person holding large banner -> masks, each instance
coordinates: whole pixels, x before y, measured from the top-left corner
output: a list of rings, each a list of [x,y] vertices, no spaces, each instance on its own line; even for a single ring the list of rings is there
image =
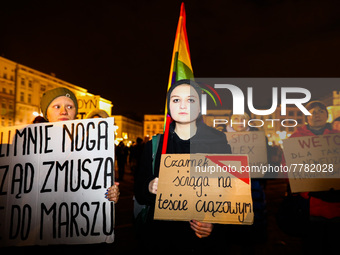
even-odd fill
[[[59,88],[52,89],[45,92],[42,97],[40,102],[41,112],[43,113],[43,117],[49,122],[54,122],[71,120],[75,120],[78,112],[78,106],[77,99],[74,93],[70,90],[64,87],[57,87]],[[106,191],[105,197],[110,201],[118,202],[119,196],[119,189],[118,187],[119,183],[116,183]],[[93,115],[89,116],[89,118],[95,116],[95,112]],[[105,115],[100,115],[101,117],[105,117]]]
[[[336,251],[330,247],[338,249],[337,239],[336,236],[338,233],[340,225],[339,223],[340,213],[340,190],[334,190],[332,189],[328,191],[306,192],[297,193],[296,195],[300,197],[300,207],[306,209],[306,215],[310,214],[308,219],[301,219],[301,222],[305,221],[304,230],[298,229],[296,230],[304,234],[303,239],[305,244],[305,248],[308,254],[321,253],[329,253],[326,251]],[[319,101],[313,101],[304,106],[312,114],[306,117],[307,124],[300,128],[292,134],[290,138],[298,137],[324,135],[339,133],[337,131],[332,129],[330,123],[327,123],[328,115],[328,111],[325,105]]]
[[[218,248],[218,244],[214,243],[215,239],[220,236],[217,232],[218,226],[213,227],[213,224],[200,222],[193,219],[189,222],[175,221],[159,221],[153,220],[153,215],[158,184],[158,178],[163,140],[163,136],[161,136],[159,144],[155,158],[152,157],[152,143],[148,142],[144,151],[140,167],[137,171],[135,181],[135,194],[137,201],[141,204],[151,205],[148,215],[145,232],[142,236],[142,245],[145,250],[151,252],[172,251],[177,253],[206,251],[213,252]],[[174,153],[178,154],[199,153],[221,153],[226,154],[231,153],[231,149],[224,134],[204,124],[201,118],[200,109],[200,100],[201,90],[197,84],[189,80],[179,80],[168,90],[167,99],[169,113],[173,120],[171,124],[166,152],[168,154]],[[155,164],[154,173],[152,169],[153,159]]]
[[[72,92],[64,87],[46,91],[41,100],[41,109],[48,123],[15,126],[2,129],[0,133],[0,221],[0,247],[39,245],[36,250],[43,251],[47,245],[57,245],[105,243],[112,243],[114,239],[115,204],[109,201],[117,202],[119,194],[118,187],[114,187],[114,118],[103,119],[75,120],[77,112],[77,103],[76,98]],[[69,246],[78,252],[89,248],[82,246]]]

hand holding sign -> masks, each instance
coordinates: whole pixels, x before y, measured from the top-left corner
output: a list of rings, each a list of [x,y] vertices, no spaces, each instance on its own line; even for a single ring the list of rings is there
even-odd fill
[[[157,194],[158,184],[158,179],[160,178],[157,178],[153,179],[151,182],[150,180],[149,187],[149,192],[153,194]]]
[[[190,223],[190,228],[194,230],[197,237],[201,238],[208,237],[211,233],[213,229],[213,224],[209,223],[202,222],[195,220],[191,220]]]
[[[120,193],[119,190],[119,182],[115,182],[115,185],[114,185],[107,189],[107,191],[105,195],[106,195],[105,198],[106,198],[110,201],[112,201],[116,203],[118,202]]]

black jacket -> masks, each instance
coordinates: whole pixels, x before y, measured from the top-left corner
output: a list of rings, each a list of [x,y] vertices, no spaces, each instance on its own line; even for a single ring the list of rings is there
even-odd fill
[[[189,222],[175,221],[163,221],[153,220],[156,195],[150,193],[148,189],[149,182],[158,177],[163,140],[162,134],[155,159],[155,166],[154,173],[152,173],[152,143],[151,141],[146,144],[140,165],[137,170],[135,177],[135,197],[140,204],[146,204],[151,206],[149,211],[147,225],[141,237],[145,252],[159,251],[165,248],[167,252],[176,253],[184,253],[207,254],[207,252],[217,254],[218,249],[223,246],[220,245],[221,231],[220,226],[215,225],[211,235],[207,238],[199,239],[191,228]],[[204,153],[211,154],[227,154],[231,153],[231,148],[227,141],[225,134],[206,125],[202,122],[197,123],[197,133],[190,139],[185,141],[180,139],[174,131],[174,122],[170,127],[167,148],[167,154],[173,154]]]

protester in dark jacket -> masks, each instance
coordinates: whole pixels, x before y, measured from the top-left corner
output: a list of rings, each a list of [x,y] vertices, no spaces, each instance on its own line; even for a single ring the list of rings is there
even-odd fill
[[[157,253],[173,253],[175,254],[213,252],[217,250],[218,246],[216,241],[219,236],[218,231],[218,227],[210,223],[205,223],[193,220],[189,222],[171,221],[161,221],[153,220],[153,215],[158,183],[158,177],[163,139],[162,135],[155,159],[155,164],[154,175],[152,172],[152,146],[151,142],[147,142],[143,155],[141,164],[136,174],[135,183],[135,194],[137,201],[141,204],[151,205],[151,209],[149,212],[146,231],[142,237],[142,241],[145,251]],[[182,154],[195,153],[221,153],[226,154],[231,152],[230,146],[227,142],[226,137],[223,133],[205,125],[202,121],[200,115],[200,98],[201,90],[196,84],[188,80],[181,80],[172,86],[169,91],[167,96],[169,113],[174,121],[170,124],[169,134],[166,153],[178,153]]]
[[[328,112],[326,106],[322,102],[314,101],[309,103],[305,108],[310,111],[313,115],[307,117],[307,124],[302,127],[297,129],[297,131],[292,134],[291,138],[295,137],[310,136],[331,134],[338,133],[338,131],[332,129],[331,125],[327,122],[328,116]],[[310,215],[312,216],[323,217],[329,219],[333,218],[340,217],[340,195],[339,191],[326,191],[324,192],[312,192],[300,193],[300,195],[307,199],[311,198],[310,199]],[[338,195],[336,200],[327,198],[329,196],[334,196],[330,194],[337,192]]]
[[[340,225],[340,190],[328,190],[330,191],[310,192],[298,193],[302,197],[309,203],[309,222],[308,229],[305,229],[304,248],[307,254],[314,254],[318,253],[327,254],[334,254],[329,252],[335,252],[335,248],[338,249],[337,245],[339,235],[338,233]],[[306,109],[313,115],[307,116],[307,125],[297,129],[298,130],[291,135],[291,138],[296,137],[323,135],[338,133],[338,131],[332,130],[331,124],[327,123],[328,113],[326,106],[321,101],[312,101],[306,105]]]

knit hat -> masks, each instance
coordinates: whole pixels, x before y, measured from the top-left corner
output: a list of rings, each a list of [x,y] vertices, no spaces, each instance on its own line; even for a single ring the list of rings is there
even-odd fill
[[[47,121],[47,110],[52,101],[57,98],[61,96],[65,96],[68,97],[74,102],[76,110],[76,116],[78,112],[78,106],[77,99],[73,92],[70,90],[64,87],[57,87],[59,88],[52,89],[45,92],[42,97],[40,103],[40,107],[44,117]]]
[[[173,90],[177,87],[181,85],[189,85],[197,92],[199,101],[199,105],[201,106],[201,98],[202,90],[199,85],[195,82],[191,80],[185,79],[181,79],[183,80],[179,80],[170,87],[167,94],[167,105],[168,113],[171,117],[170,106],[170,97]],[[201,115],[201,112],[198,117],[198,119]]]

